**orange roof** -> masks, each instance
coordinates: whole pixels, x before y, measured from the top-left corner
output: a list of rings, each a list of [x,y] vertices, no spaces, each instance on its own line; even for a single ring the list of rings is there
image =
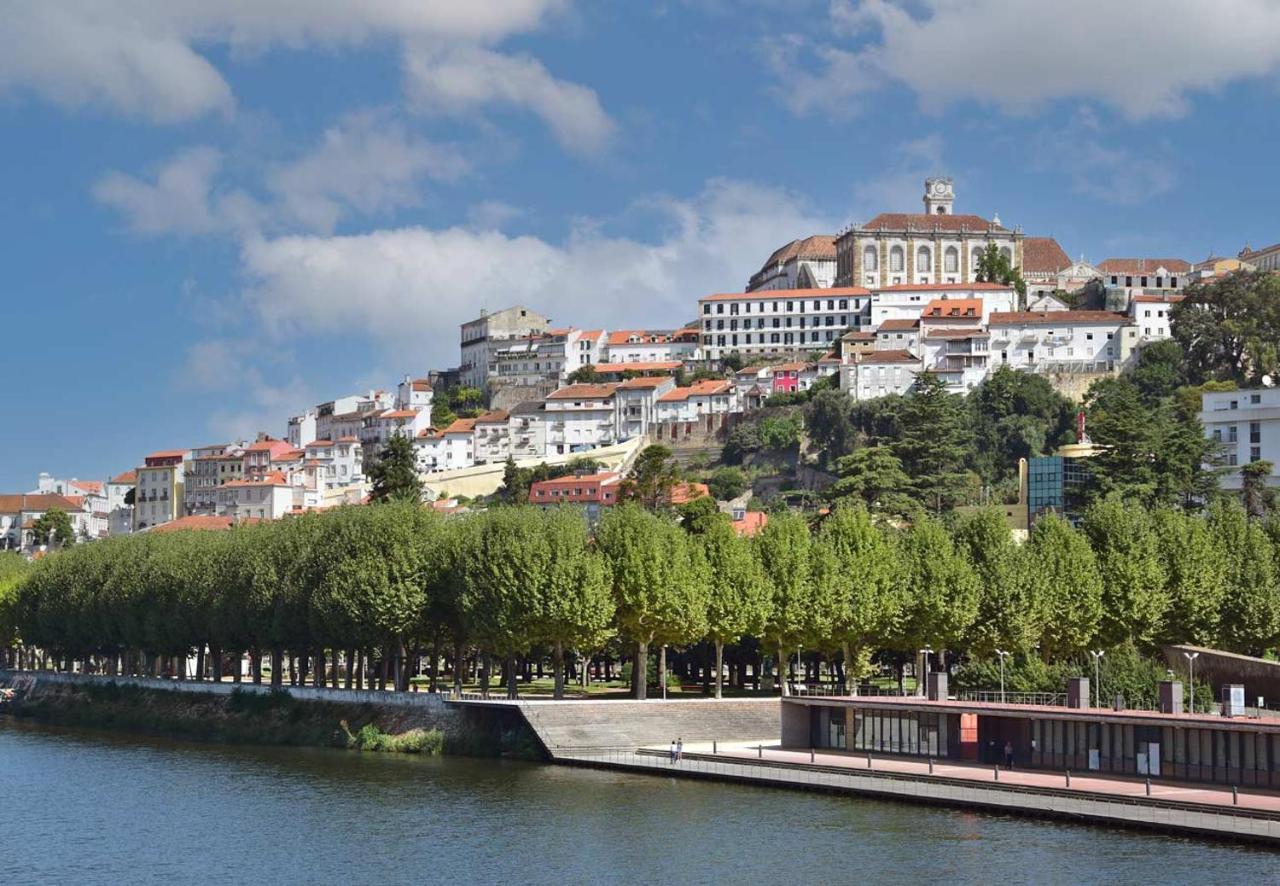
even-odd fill
[[[188,530],[228,530],[235,524],[230,516],[206,515],[194,515],[181,517],[175,520],[154,527],[151,531],[157,533],[164,533]]]
[[[699,302],[732,300],[755,301],[767,301],[783,299],[843,298],[857,296],[869,296],[871,291],[860,287],[833,287],[822,289],[801,289],[767,290],[747,293],[742,292],[714,294],[700,298]]]
[[[624,363],[600,363],[593,366],[598,374],[611,375],[627,372],[668,372],[681,368],[683,364],[679,361],[639,361]]]
[[[875,351],[862,356],[858,362],[862,364],[887,364],[910,363],[919,363],[920,359],[908,350],[893,349]]]
[[[1053,237],[1025,237],[1023,243],[1023,259],[1021,267],[1024,273],[1055,273],[1071,266],[1071,259]]]
[[[285,461],[301,459],[305,457],[305,450],[301,449],[295,449],[291,448],[272,456],[272,461]]]
[[[670,503],[675,506],[711,495],[707,484],[696,482],[677,483],[672,487],[670,495]]]
[[[618,389],[627,390],[633,389],[656,388],[674,380],[673,377],[668,375],[660,375],[656,376],[652,376],[633,378],[625,380],[618,384]]]
[[[1154,274],[1161,267],[1174,274],[1190,272],[1191,267],[1190,263],[1182,259],[1170,258],[1108,258],[1097,265],[1098,269],[1105,273],[1123,274],[1127,275],[1138,274]]]
[[[1185,299],[1185,295],[1151,295],[1142,294],[1133,296],[1133,301],[1139,303],[1175,303],[1180,302]]]
[[[69,484],[87,493],[99,495],[103,492],[103,483],[100,481],[75,481]]]
[[[475,424],[496,424],[500,423],[505,424],[509,419],[509,413],[505,410],[493,410],[482,415],[475,419]]]
[[[988,327],[1026,325],[1069,325],[1075,323],[1087,324],[1092,323],[1112,323],[1128,325],[1130,320],[1126,315],[1113,312],[1096,310],[1067,310],[1067,311],[1019,312],[993,312],[988,319]]]
[[[136,471],[133,470],[129,470],[118,475],[110,480],[110,484],[118,484],[123,485],[136,483]]]
[[[743,514],[743,519],[732,521],[734,531],[741,536],[753,536],[757,534],[767,525],[768,519],[767,513],[762,511],[748,511]]]
[[[459,418],[452,422],[448,427],[443,430],[443,434],[460,433],[469,433],[473,432],[477,419]]]
[[[348,435],[348,436],[339,437],[336,442],[341,443],[348,443],[359,442],[357,437]]]
[[[251,479],[230,481],[223,486],[227,488],[236,487],[273,486],[286,486],[290,485],[284,473],[279,471],[270,471],[265,473],[261,479]]]
[[[83,502],[83,497],[70,497],[54,494],[9,494],[0,496],[0,513],[17,513],[23,511],[46,511],[52,508],[56,508],[66,511],[79,510]],[[80,500],[81,504],[74,503],[76,498]]]
[[[922,313],[922,319],[949,318],[963,318],[967,317],[980,318],[982,313],[982,299],[933,299],[924,309]]]
[[[940,291],[944,292],[993,291],[1011,291],[1013,287],[1008,285],[989,282],[973,282],[962,284],[938,284],[934,283],[918,284],[900,284],[878,288],[878,292],[919,292]]]
[[[919,324],[919,319],[915,318],[906,319],[902,318],[894,318],[886,320],[880,324],[877,331],[883,332],[888,331],[912,331],[918,328]]]
[[[860,228],[865,230],[900,231],[912,230],[917,231],[932,231],[935,227],[939,230],[951,232],[966,231],[980,232],[990,228],[1001,232],[1008,229],[980,216],[965,214],[891,213],[881,213]]]
[[[411,382],[411,389],[414,391],[432,391],[432,386],[429,380],[425,379],[416,379]]]
[[[146,456],[144,460],[182,458],[187,454],[187,450],[179,449],[175,450],[163,450],[154,452]]]
[[[835,236],[820,234],[792,241],[777,249],[771,254],[755,277],[759,276],[779,264],[784,264],[792,260],[825,260],[834,261],[836,257]]]
[[[710,380],[702,380],[688,387],[677,387],[659,397],[659,402],[678,402],[687,400],[695,396],[708,396],[728,394],[732,391],[732,386],[728,381]]]
[[[600,399],[607,399],[612,397],[617,385],[606,383],[604,384],[575,384],[556,390],[547,396],[547,400]]]
[[[417,416],[418,412],[414,410],[397,410],[393,411],[388,411],[381,414],[380,418],[387,419],[396,419],[413,418]]]
[[[325,439],[318,440],[315,440],[307,444],[306,443],[306,448],[319,447],[327,447],[333,445],[332,441]]]
[[[806,362],[790,362],[775,365],[769,368],[775,371],[789,371],[800,372],[810,368],[810,364]]]
[[[608,333],[607,342],[610,346],[629,344],[654,344],[667,343],[672,340],[672,333],[667,331],[629,330],[619,330]]]

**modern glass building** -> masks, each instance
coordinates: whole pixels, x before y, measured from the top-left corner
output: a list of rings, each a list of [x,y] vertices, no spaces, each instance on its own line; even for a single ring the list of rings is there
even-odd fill
[[[1028,525],[1032,528],[1038,517],[1051,512],[1061,515],[1073,525],[1078,525],[1086,505],[1086,492],[1092,479],[1092,473],[1087,459],[1067,456],[1055,455],[1030,459],[1028,471]]]

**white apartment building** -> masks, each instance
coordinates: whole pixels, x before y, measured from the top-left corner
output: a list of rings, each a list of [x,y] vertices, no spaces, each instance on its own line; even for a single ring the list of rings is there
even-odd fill
[[[580,368],[601,362],[605,347],[606,333],[602,330],[554,329],[540,334],[493,349],[489,356],[489,382],[507,385],[534,386],[548,382],[559,384],[564,382],[569,374]]]
[[[1046,373],[1096,372],[1114,371],[1127,363],[1138,344],[1137,330],[1127,315],[1106,311],[1050,311],[1046,312],[1011,312],[991,313],[988,322],[991,366],[1008,365],[1021,370]]]
[[[975,326],[967,328],[928,328],[922,331],[922,338],[918,350],[924,367],[938,376],[953,393],[966,394],[982,383],[989,371],[989,344],[990,334],[986,329]]]
[[[334,441],[316,440],[306,446],[302,467],[310,486],[319,490],[362,484],[365,478],[363,471],[363,447],[356,437],[345,437]]]
[[[775,290],[752,293],[730,293],[707,296],[699,300],[699,314],[702,324],[702,358],[716,362],[735,352],[751,363],[764,356],[791,354],[821,349],[831,349],[846,329],[864,327],[870,323],[871,292],[859,286],[818,290]]]
[[[1239,467],[1262,459],[1274,465],[1266,481],[1266,486],[1280,486],[1280,388],[1260,388],[1233,391],[1202,392],[1202,407],[1199,418],[1209,438],[1222,445],[1227,471],[1220,476],[1220,484],[1224,489],[1239,490],[1242,485]]]
[[[128,534],[133,531],[133,505],[125,503],[129,492],[136,487],[136,471],[130,470],[112,477],[105,485],[108,519],[108,536]]]
[[[600,364],[635,364],[660,363],[676,361],[683,362],[694,358],[698,343],[697,335],[683,334],[685,330],[665,331],[641,330],[619,330],[607,333]]]
[[[954,186],[951,178],[931,178],[925,180],[924,213],[881,213],[865,224],[854,224],[836,237],[836,287],[859,286],[882,288],[898,284],[941,283],[955,284],[975,281],[980,254],[992,242],[1014,267],[1020,267],[1023,259],[1023,235],[1020,229],[1005,228],[996,214],[991,220],[975,215],[954,214]]]
[[[49,510],[60,509],[68,515],[77,541],[90,537],[89,515],[80,496],[70,497],[52,493],[34,493],[30,494],[0,494],[0,550],[15,550],[30,552],[34,547],[33,524]]]
[[[991,313],[1013,311],[1017,304],[1017,293],[1012,287],[1000,284],[976,282],[962,285],[940,284],[916,284],[886,287],[875,290],[872,295],[870,309],[870,324],[872,328],[878,328],[889,320],[920,318],[936,301],[951,300],[977,301],[981,303],[981,318],[984,323]]]
[[[511,408],[508,419],[508,443],[510,456],[517,461],[529,459],[541,459],[546,457],[546,435],[547,427],[544,402],[537,400],[520,402]]]
[[[260,478],[231,481],[218,489],[218,512],[237,522],[249,519],[272,520],[281,518],[293,512],[295,495],[294,487],[283,472],[271,471]]]
[[[657,419],[658,402],[662,396],[675,389],[675,380],[668,375],[627,379],[618,384],[615,390],[615,425],[619,442],[646,435],[650,427]]]
[[[65,496],[75,509],[71,516],[79,536],[84,539],[94,539],[107,536],[109,527],[109,507],[104,485],[101,481],[81,480],[74,478],[66,480],[56,478],[46,472],[41,472],[37,479],[37,487],[29,494],[53,494]]]
[[[183,494],[183,515],[216,515],[218,505],[217,490],[222,484],[242,477],[244,445],[226,443],[192,448],[189,459],[184,463]]]
[[[286,433],[286,439],[292,446],[302,448],[318,438],[317,429],[317,415],[315,411],[309,410],[303,414],[289,418]]]
[[[511,454],[510,414],[504,410],[495,410],[486,413],[475,419],[473,448],[475,464],[490,464],[504,462]]]
[[[459,373],[462,385],[482,389],[489,379],[491,354],[513,340],[525,339],[545,333],[549,327],[548,319],[522,306],[516,306],[490,313],[482,310],[480,318],[461,324]]]
[[[920,331],[920,320],[917,315],[915,318],[894,318],[885,320],[874,330],[874,350],[905,350],[916,351],[918,347]]]
[[[1190,282],[1191,264],[1183,259],[1167,258],[1108,258],[1097,265],[1104,286],[1109,290],[1120,290],[1131,296],[1137,294],[1178,293]]]
[[[345,396],[318,405],[315,410],[315,423],[313,439],[336,439],[348,436],[359,436],[367,414],[376,411],[385,411],[395,407],[394,398],[388,391],[371,390],[365,393]],[[307,441],[300,436],[298,441],[289,440],[296,447],[304,446]],[[306,417],[300,417],[303,422]]]
[[[430,426],[430,409],[418,409],[407,408],[381,411],[376,410],[364,414],[358,437],[366,460],[375,458],[393,436],[404,436],[412,439]]]
[[[183,516],[183,489],[185,472],[184,463],[188,455],[188,450],[165,450],[152,453],[145,457],[143,466],[136,469],[136,485],[133,524],[136,532],[169,522]]]
[[[737,403],[737,391],[733,382],[717,380],[703,380],[686,387],[675,387],[657,398],[655,417],[658,422],[694,422],[706,416],[725,415],[739,411]]]
[[[1129,315],[1142,343],[1163,340],[1171,337],[1171,310],[1174,305],[1183,300],[1186,296],[1176,295],[1151,295],[1139,294],[1130,298]]]
[[[574,384],[553,392],[545,399],[546,453],[564,454],[588,451],[618,442],[615,420],[615,395],[618,384]]]
[[[412,379],[406,374],[397,387],[395,408],[399,410],[407,410],[424,411],[430,414],[433,400],[433,387],[430,381],[424,378]]]
[[[904,395],[914,386],[916,376],[925,369],[920,357],[908,350],[878,350],[873,352],[855,355],[854,362],[841,365],[840,387],[856,400],[868,400],[893,394]]]
[[[835,237],[831,235],[816,235],[798,240],[794,240],[775,251],[749,280],[746,291],[752,292],[776,289],[800,289],[831,288],[834,284],[836,272],[836,256]]]
[[[419,471],[423,473],[431,473],[471,467],[475,464],[474,445],[475,419],[457,419],[445,429],[426,428],[419,432],[414,441]]]

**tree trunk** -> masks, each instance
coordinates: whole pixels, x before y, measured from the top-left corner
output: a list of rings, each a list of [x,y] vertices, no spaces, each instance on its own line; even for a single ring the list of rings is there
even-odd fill
[[[850,645],[847,641],[842,644],[843,662],[843,680],[844,694],[849,695],[853,695],[853,671]]]
[[[633,687],[634,697],[639,700],[645,700],[647,696],[647,665],[648,643],[642,641],[636,643],[636,652],[633,664]]]
[[[667,647],[664,643],[660,648],[658,667],[657,672],[659,697],[666,698],[667,674]]]
[[[565,683],[564,652],[563,643],[558,640],[554,643],[553,654],[554,687],[553,696],[556,699],[563,699],[565,692]]]
[[[513,700],[518,699],[518,683],[519,671],[517,667],[517,657],[513,654],[509,654],[507,660],[507,673],[508,681],[507,698]]]
[[[251,651],[250,658],[251,676],[253,684],[258,685],[262,684],[261,651],[256,647]]]
[[[781,696],[786,697],[790,696],[788,676],[787,672],[789,663],[788,659],[780,643],[778,650],[778,663],[777,672],[781,690]]]
[[[718,639],[715,642],[715,669],[714,696],[717,700],[722,698],[722,691],[723,651],[724,643]]]
[[[270,652],[270,658],[271,674],[270,685],[272,689],[277,689],[281,687],[283,680],[283,650],[278,647],[273,647]]]
[[[455,694],[460,696],[463,684],[463,672],[465,664],[464,657],[464,649],[461,641],[455,641],[454,648],[453,675],[453,682]]]
[[[482,654],[480,662],[480,668],[479,679],[482,697],[487,699],[489,690],[490,677],[491,657],[487,651]]]
[[[431,655],[429,671],[429,691],[433,693],[438,692],[439,682],[440,634],[438,630],[433,635],[431,649]]]

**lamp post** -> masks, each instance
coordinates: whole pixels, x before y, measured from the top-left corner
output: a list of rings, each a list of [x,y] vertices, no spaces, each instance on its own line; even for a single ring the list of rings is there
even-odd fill
[[[1105,655],[1105,650],[1089,651],[1095,663],[1095,707],[1101,708],[1100,697],[1100,659]]]
[[[1194,713],[1194,694],[1195,690],[1194,677],[1194,662],[1200,653],[1199,652],[1191,653],[1184,652],[1182,653],[1188,662],[1189,672],[1189,704],[1188,713]]]
[[[1002,704],[1005,703],[1005,690],[1004,669],[1005,659],[1010,653],[1007,651],[996,649],[995,652],[999,656],[1000,666],[1000,700]]]
[[[923,679],[918,679],[918,694],[924,696],[927,692],[927,679],[929,664],[929,656],[933,651],[929,645],[919,650],[923,657],[923,669],[921,675]]]

